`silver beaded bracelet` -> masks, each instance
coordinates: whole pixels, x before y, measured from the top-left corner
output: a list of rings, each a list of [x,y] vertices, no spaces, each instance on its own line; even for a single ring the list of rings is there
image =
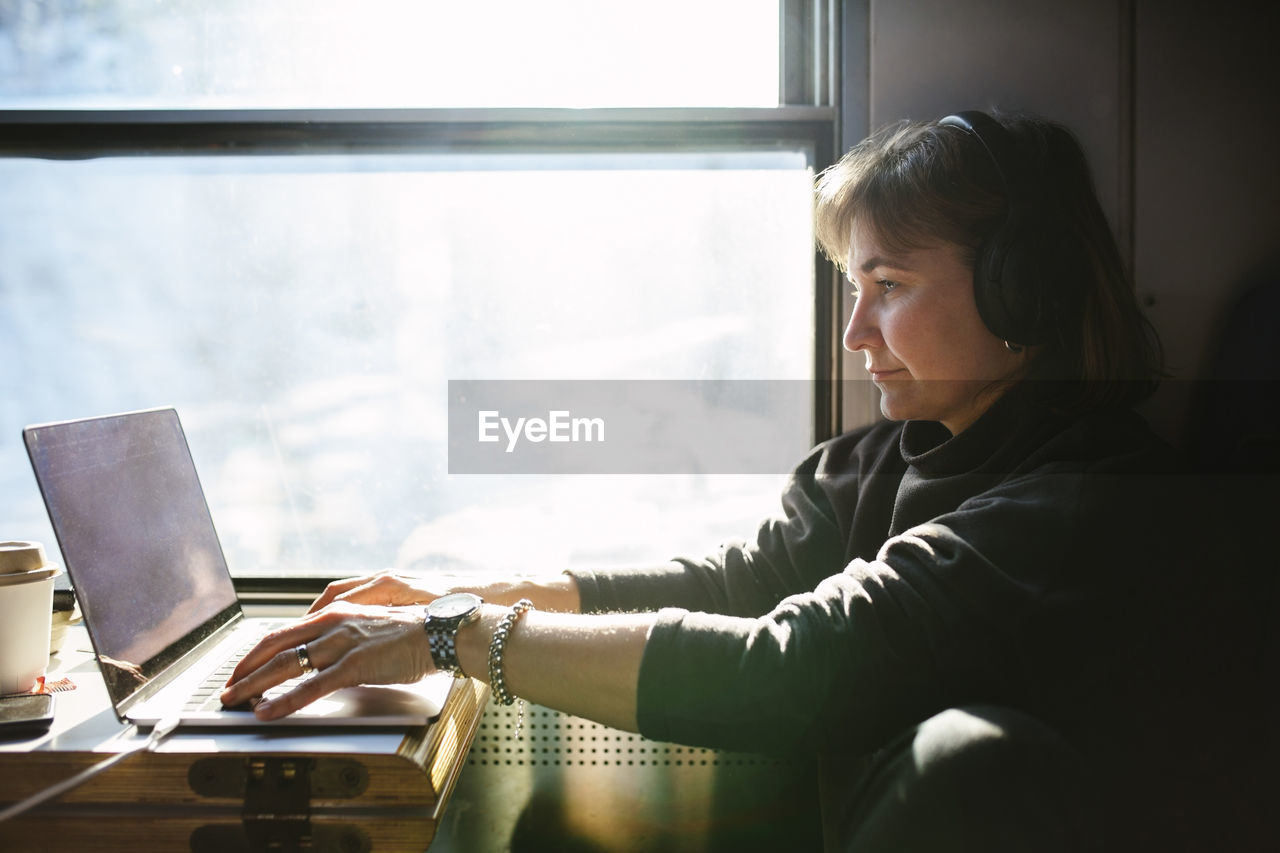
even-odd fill
[[[488,667],[490,686],[495,701],[501,705],[510,706],[518,699],[506,689],[503,655],[508,637],[516,622],[525,612],[535,608],[530,599],[521,599],[512,606],[502,618],[494,630],[489,648]],[[524,702],[520,700],[514,737],[518,739],[521,732],[524,713]]]

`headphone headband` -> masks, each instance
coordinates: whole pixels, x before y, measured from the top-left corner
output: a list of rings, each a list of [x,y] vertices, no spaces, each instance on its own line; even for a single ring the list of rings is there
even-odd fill
[[[960,128],[972,134],[986,151],[1002,183],[1010,209],[1010,215],[1023,212],[1025,205],[1022,197],[1026,187],[1018,179],[1016,165],[1021,160],[1017,155],[1015,143],[1009,131],[993,117],[982,111],[970,110],[949,115],[938,121],[939,126],[952,126]]]
[[[941,118],[937,125],[957,127],[975,137],[990,159],[1004,189],[1008,210],[1004,221],[989,234],[978,251],[974,269],[974,290],[979,313],[989,330],[1009,344],[1038,345],[1061,333],[1062,303],[1072,288],[1060,266],[1061,235],[1052,228],[1033,202],[1037,180],[1029,174],[1012,133],[996,119],[982,111],[964,111]]]

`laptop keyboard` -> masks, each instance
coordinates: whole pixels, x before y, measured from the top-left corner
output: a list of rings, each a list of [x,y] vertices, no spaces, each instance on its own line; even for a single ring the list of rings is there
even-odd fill
[[[183,708],[184,712],[201,712],[222,710],[223,706],[220,699],[220,694],[238,663],[258,642],[261,634],[247,639],[243,645],[207,677],[203,683],[195,690]],[[280,692],[288,688],[301,679],[296,679],[278,686],[271,692]],[[249,706],[257,703],[255,699]]]

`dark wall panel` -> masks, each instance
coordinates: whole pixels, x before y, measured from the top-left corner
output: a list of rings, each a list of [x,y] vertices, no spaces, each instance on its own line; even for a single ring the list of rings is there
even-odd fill
[[[1209,3],[1180,0],[860,0],[844,4],[846,13],[867,18],[867,43],[843,48],[868,51],[867,93],[845,103],[868,114],[871,127],[899,118],[927,118],[967,106],[1030,109],[1067,123],[1078,134],[1091,160],[1101,200],[1134,271],[1139,296],[1162,337],[1172,375],[1178,380],[1201,377],[1221,319],[1232,303],[1246,273],[1280,254],[1280,127],[1274,38],[1280,30],[1280,4],[1250,0]],[[1190,400],[1187,383],[1168,382],[1146,408],[1160,432],[1175,440],[1182,438]],[[847,360],[846,375],[860,376],[860,359]]]

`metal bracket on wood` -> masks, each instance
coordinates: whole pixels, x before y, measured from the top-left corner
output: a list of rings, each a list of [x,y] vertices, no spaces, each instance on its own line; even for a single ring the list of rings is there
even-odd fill
[[[368,837],[356,826],[325,827],[317,834],[310,821],[312,797],[328,799],[356,797],[368,787],[368,772],[359,761],[343,759],[280,756],[256,757],[212,756],[193,762],[187,777],[192,791],[204,797],[240,799],[243,804],[240,824],[211,824],[197,828],[191,837],[191,849],[197,853],[218,850],[270,851],[274,853],[331,850],[341,853],[360,853],[369,849]]]

